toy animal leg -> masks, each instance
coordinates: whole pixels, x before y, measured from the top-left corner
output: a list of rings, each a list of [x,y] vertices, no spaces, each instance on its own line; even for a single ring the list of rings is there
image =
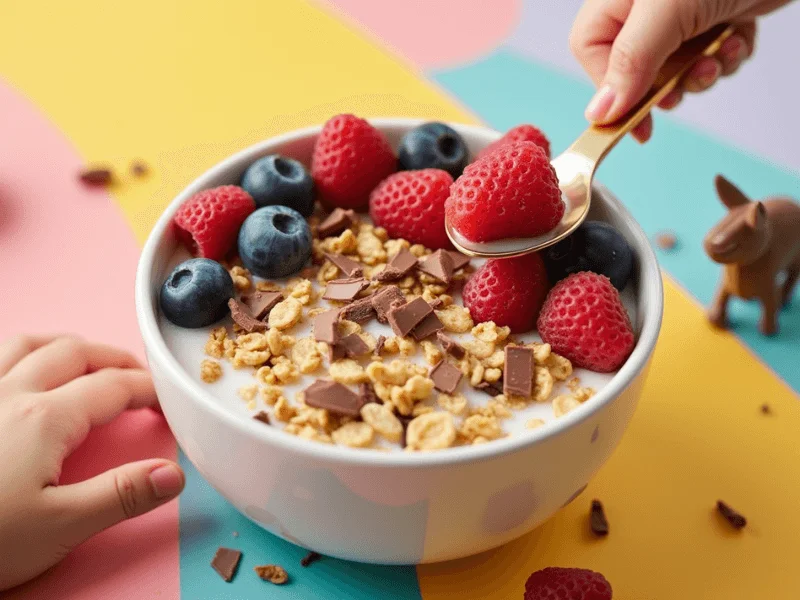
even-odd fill
[[[786,279],[781,290],[781,305],[785,307],[788,305],[791,300],[794,289],[800,277],[800,264],[789,267],[787,271]]]
[[[713,301],[708,311],[708,320],[714,325],[721,328],[727,327],[727,309],[730,298],[730,294],[727,290],[724,285],[721,285],[718,290]]]
[[[762,315],[759,324],[759,328],[762,334],[767,335],[772,335],[778,332],[777,318],[779,307],[777,290],[773,289],[760,298],[762,305]]]

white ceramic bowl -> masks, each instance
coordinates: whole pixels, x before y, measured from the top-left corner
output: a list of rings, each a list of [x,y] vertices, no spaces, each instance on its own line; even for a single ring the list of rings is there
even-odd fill
[[[183,451],[209,483],[250,519],[279,536],[323,554],[361,562],[407,564],[441,561],[470,555],[503,544],[535,528],[576,496],[613,452],[633,415],[657,338],[663,310],[662,286],[658,265],[646,236],[622,204],[603,187],[596,186],[590,218],[608,221],[627,238],[638,258],[633,282],[637,303],[637,344],[629,360],[607,386],[580,407],[534,431],[485,444],[428,453],[379,453],[309,442],[225,411],[204,388],[190,377],[169,352],[158,326],[158,292],[177,242],[169,222],[182,201],[202,189],[238,182],[243,170],[258,157],[278,152],[308,163],[320,126],[293,132],[259,143],[225,160],[202,175],[175,198],[152,230],[140,259],[135,290],[138,319],[163,412]],[[474,153],[500,136],[497,132],[482,127],[454,125]],[[371,121],[396,145],[402,134],[422,121],[406,119],[378,119]]]

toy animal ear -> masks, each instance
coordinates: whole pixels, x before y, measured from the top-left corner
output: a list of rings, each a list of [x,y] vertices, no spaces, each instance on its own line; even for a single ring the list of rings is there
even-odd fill
[[[750,203],[750,199],[735,185],[721,175],[715,176],[715,186],[719,197],[721,201],[726,207],[730,209]]]
[[[747,212],[745,216],[745,221],[748,227],[752,229],[756,229],[762,226],[766,218],[766,212],[764,204],[761,202],[754,202],[747,208]]]

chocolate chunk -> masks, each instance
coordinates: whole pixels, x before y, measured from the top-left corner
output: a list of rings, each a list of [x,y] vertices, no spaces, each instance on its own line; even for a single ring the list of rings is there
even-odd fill
[[[739,530],[745,527],[747,522],[745,517],[739,513],[722,501],[718,499],[716,507],[717,511],[727,520],[734,529]]]
[[[534,366],[532,349],[522,346],[509,346],[505,346],[505,373],[503,390],[506,395],[514,395],[526,397],[530,397],[532,393],[533,375],[533,370]]]
[[[260,412],[253,416],[254,419],[262,422],[268,425],[270,424],[270,419],[268,414],[264,411],[260,411]]]
[[[412,332],[413,337],[418,341],[421,341],[436,333],[444,328],[443,324],[435,313],[431,312],[416,326]],[[429,305],[432,310],[433,306]]]
[[[470,257],[456,251],[447,251],[453,261],[453,270],[457,271],[467,266],[470,262]]]
[[[113,174],[111,170],[107,168],[92,168],[83,170],[79,173],[79,178],[82,183],[93,186],[104,186],[110,184],[113,179]]]
[[[267,323],[256,319],[251,315],[248,309],[234,298],[230,298],[228,304],[233,321],[243,329],[249,333],[257,331],[263,331],[267,329]]]
[[[248,307],[250,313],[255,319],[262,320],[266,319],[272,309],[276,305],[283,300],[283,293],[275,291],[255,291],[255,292],[242,298],[242,302]]]
[[[453,259],[447,251],[440,249],[418,262],[417,268],[421,271],[431,276],[445,284],[450,284],[454,270],[454,263]]]
[[[359,394],[361,398],[364,405],[371,403],[381,403],[376,394],[373,385],[369,382],[364,382],[359,385]]]
[[[349,302],[353,301],[360,292],[369,286],[369,282],[363,278],[348,278],[335,280],[328,282],[323,298],[327,300],[332,300],[336,301]]]
[[[335,208],[331,214],[318,226],[317,233],[319,238],[323,238],[337,235],[352,225],[356,222],[356,217],[354,211],[350,210],[344,210],[340,208]]]
[[[436,389],[447,394],[452,394],[457,388],[463,376],[461,370],[444,360],[431,369],[430,376]]]
[[[337,346],[343,349],[346,356],[350,358],[356,358],[369,353],[369,347],[359,335],[355,333],[351,333],[338,341]]]
[[[313,563],[321,559],[322,555],[316,552],[311,551],[302,559],[301,559],[300,563],[302,567],[307,567]]]
[[[212,568],[227,582],[231,582],[237,570],[242,554],[240,551],[223,547],[219,547],[211,563]]]
[[[598,536],[603,536],[607,535],[609,531],[609,526],[604,511],[602,503],[598,500],[594,499],[591,504],[590,519],[590,526],[593,533]]]
[[[346,357],[346,349],[337,343],[336,345],[328,345],[328,358],[330,364],[338,360],[342,359]]]
[[[437,338],[441,345],[444,351],[460,361],[465,355],[465,349],[453,339],[447,335],[442,331],[437,331]]]
[[[133,176],[137,177],[141,177],[147,174],[149,170],[148,165],[144,161],[140,160],[136,160],[131,163],[130,167],[130,171]]]
[[[417,263],[417,258],[409,251],[404,249],[392,257],[392,258],[384,269],[373,277],[374,280],[381,281],[390,281],[403,278]]]
[[[312,320],[312,330],[315,341],[324,342],[330,345],[335,345],[338,341],[338,325],[340,311],[337,309],[332,309],[316,315]]]
[[[380,356],[387,338],[384,335],[380,335],[377,340],[375,349],[374,350],[374,355],[376,356]]]
[[[372,297],[372,305],[375,309],[377,318],[380,323],[388,323],[387,315],[393,304],[405,304],[406,300],[404,294],[397,286],[391,285],[378,290]]]
[[[306,405],[316,408],[325,409],[332,413],[354,417],[359,415],[363,402],[361,396],[355,393],[346,386],[334,381],[320,379],[309,386],[304,392]]]
[[[440,298],[436,298],[428,303],[430,304],[430,305],[432,309],[436,310],[440,308],[442,306],[443,302]]]
[[[368,296],[354,301],[344,307],[341,313],[341,318],[361,324],[368,322],[377,315],[372,303],[373,294]]]
[[[341,271],[346,277],[355,278],[363,276],[363,268],[361,264],[345,256],[338,254],[330,254],[326,253],[325,257]]]
[[[387,317],[390,325],[393,331],[397,336],[404,337],[407,335],[429,315],[434,313],[429,305],[423,298],[419,297],[409,303],[394,307],[389,310]]]
[[[494,382],[489,382],[483,381],[474,388],[485,393],[493,397],[503,394],[503,385],[502,381]]]

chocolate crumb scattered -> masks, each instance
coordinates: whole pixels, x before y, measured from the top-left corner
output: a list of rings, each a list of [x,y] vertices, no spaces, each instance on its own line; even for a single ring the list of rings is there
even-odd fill
[[[82,183],[93,186],[105,186],[110,184],[113,179],[113,174],[110,168],[91,168],[80,171],[79,178]]]
[[[301,559],[300,563],[302,567],[307,567],[313,563],[321,559],[322,555],[314,551],[310,551],[305,557]]]
[[[591,504],[590,519],[590,525],[593,533],[598,536],[606,536],[609,531],[609,527],[607,519],[605,515],[603,506],[601,501],[594,499]]]
[[[237,550],[223,547],[219,547],[216,552],[214,557],[211,562],[212,568],[227,582],[231,582],[235,574],[241,559],[242,553]]]
[[[289,579],[288,574],[284,568],[278,565],[263,565],[254,567],[254,571],[262,580],[270,582],[277,585],[285,584]]]
[[[765,403],[761,405],[760,409],[761,413],[767,415],[772,413],[771,407],[767,404]]]
[[[747,522],[745,517],[728,505],[719,499],[717,502],[716,508],[720,515],[727,520],[730,525],[736,530],[740,530],[745,527]]]
[[[268,425],[271,424],[269,416],[265,411],[260,411],[260,412],[253,416],[254,419],[259,421]]]
[[[677,239],[674,233],[670,232],[662,232],[657,234],[655,239],[657,246],[663,250],[671,250],[675,248],[677,244]]]
[[[138,177],[143,177],[149,172],[149,168],[147,164],[143,161],[137,159],[132,162],[130,167],[130,171],[133,176]]]

